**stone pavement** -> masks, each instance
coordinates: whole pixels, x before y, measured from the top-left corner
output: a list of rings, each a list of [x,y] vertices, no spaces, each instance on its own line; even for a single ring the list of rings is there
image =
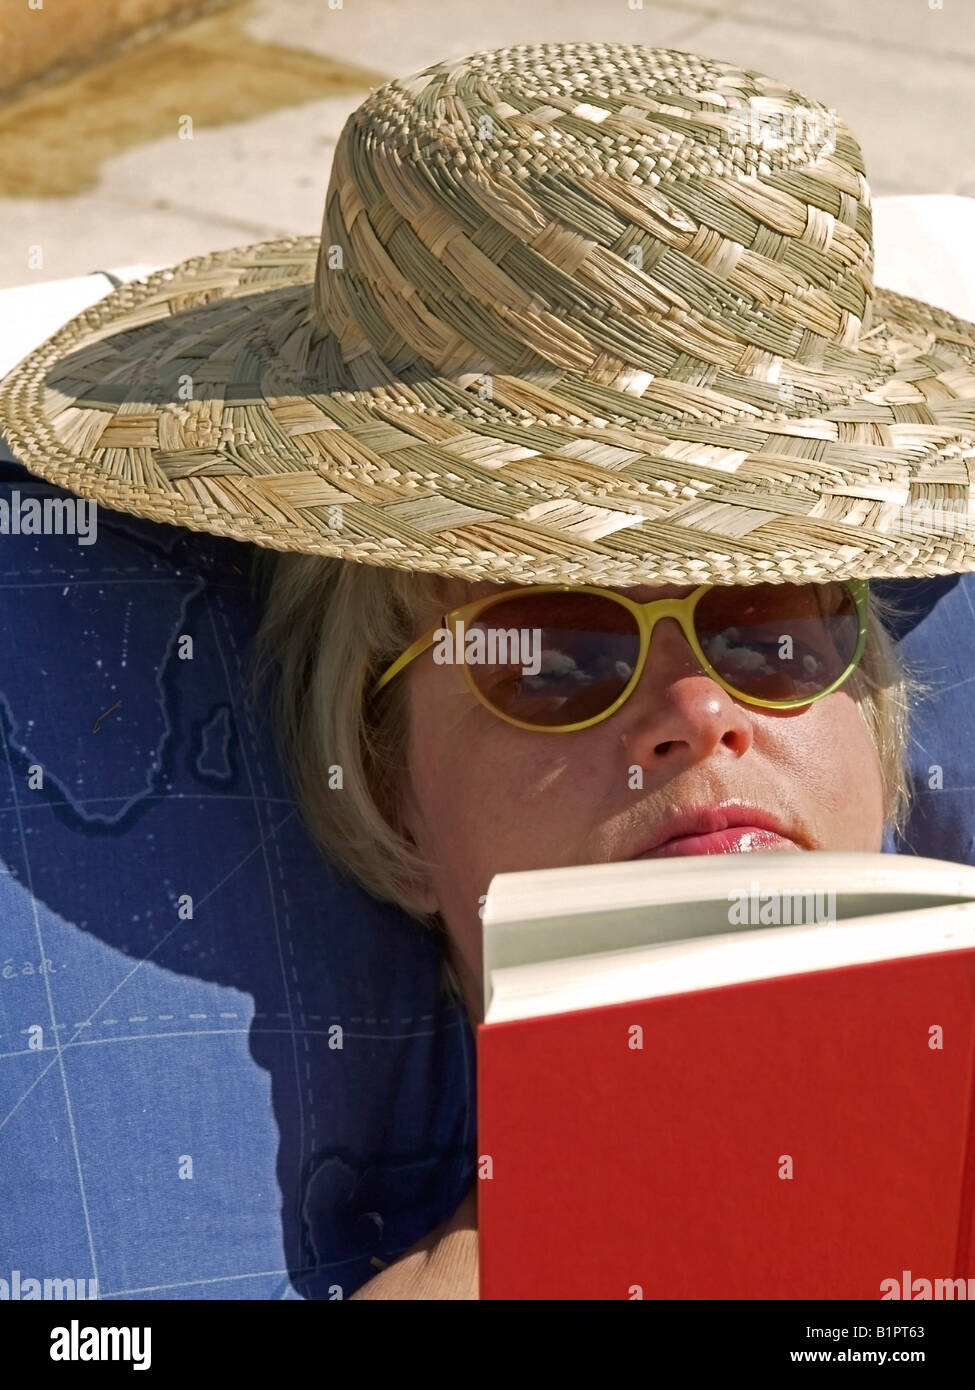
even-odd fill
[[[207,251],[286,234],[318,233],[333,144],[347,116],[373,86],[447,58],[507,44],[574,41],[641,43],[692,50],[777,76],[841,113],[861,140],[874,194],[975,193],[975,0],[943,0],[943,9],[930,9],[929,0],[700,0],[642,0],[540,0],[346,0],[336,9],[325,0],[247,0],[200,19],[71,78],[0,107],[0,287],[72,276],[131,263],[168,264]]]

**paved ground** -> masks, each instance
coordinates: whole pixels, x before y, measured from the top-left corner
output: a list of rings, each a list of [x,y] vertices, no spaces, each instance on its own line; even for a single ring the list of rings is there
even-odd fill
[[[348,0],[336,10],[324,0],[248,0],[71,80],[0,109],[0,287],[83,274],[105,266],[172,263],[188,256],[279,234],[318,232],[333,144],[347,115],[375,85],[449,57],[507,44],[573,40],[631,42],[688,49],[774,74],[842,113],[861,140],[874,193],[975,193],[975,4],[970,0],[944,0],[940,11],[921,0],[732,0],[721,3],[637,0],[375,0]],[[192,140],[178,137],[186,115],[192,118]]]

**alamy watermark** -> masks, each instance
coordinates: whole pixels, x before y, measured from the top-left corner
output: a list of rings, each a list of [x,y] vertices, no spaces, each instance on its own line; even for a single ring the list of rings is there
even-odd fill
[[[68,1325],[55,1327],[51,1332],[50,1359],[56,1361],[131,1361],[133,1370],[148,1370],[151,1366],[151,1327],[82,1326],[78,1319],[72,1319]]]
[[[505,665],[520,666],[524,675],[536,676],[541,670],[541,628],[510,629],[476,626],[466,632],[461,620],[457,625],[456,637],[451,628],[437,628],[432,659],[438,664]]]
[[[92,545],[97,539],[97,504],[95,500],[76,497],[45,497],[23,496],[15,487],[8,498],[0,497],[0,535],[75,535],[79,545]]]
[[[881,1280],[881,1300],[975,1300],[975,1278],[934,1278],[915,1277],[910,1270],[902,1270],[900,1276],[892,1276]]]
[[[837,918],[835,891],[818,892],[794,892],[772,891],[760,892],[758,883],[752,880],[747,891],[729,891],[728,924],[735,926],[817,925],[836,922]]]
[[[964,535],[975,538],[975,504],[967,499],[936,499],[918,498],[899,507],[889,517],[886,534],[909,536],[927,536]]]
[[[836,112],[833,108],[812,110],[799,107],[776,111],[763,110],[753,106],[747,111],[740,110],[727,113],[727,128],[729,141],[735,145],[750,145],[760,148],[771,142],[781,142],[791,147],[815,147],[820,154],[833,152],[836,144]]]
[[[19,1269],[13,1269],[9,1278],[0,1277],[0,1301],[61,1300],[84,1300],[93,1301],[98,1299],[97,1278],[39,1278],[23,1274]]]

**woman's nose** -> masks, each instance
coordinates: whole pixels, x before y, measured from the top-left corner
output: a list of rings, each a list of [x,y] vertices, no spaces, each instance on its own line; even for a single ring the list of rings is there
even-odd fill
[[[623,737],[631,760],[645,765],[665,759],[695,762],[723,748],[740,757],[753,742],[752,716],[702,669],[678,623],[672,618],[659,621],[652,634],[648,658],[638,686],[617,716],[624,722]]]

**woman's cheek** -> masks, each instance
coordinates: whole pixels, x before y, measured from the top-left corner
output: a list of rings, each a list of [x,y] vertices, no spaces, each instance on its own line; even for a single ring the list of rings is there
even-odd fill
[[[870,733],[855,701],[843,692],[837,692],[791,725],[795,739],[783,760],[799,795],[812,807],[819,848],[850,851],[879,850],[882,844],[884,821],[884,787],[879,757]]]

